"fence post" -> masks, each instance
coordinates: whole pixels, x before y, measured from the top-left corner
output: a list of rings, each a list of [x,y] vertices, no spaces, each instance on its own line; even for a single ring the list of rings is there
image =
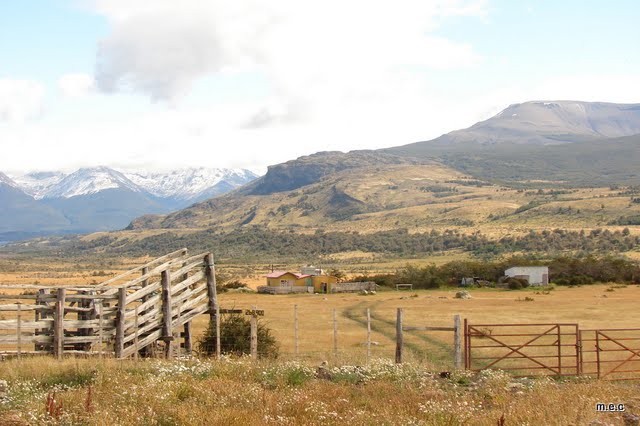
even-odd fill
[[[250,337],[250,346],[251,356],[254,361],[256,361],[258,356],[257,345],[258,347],[257,330],[257,316],[255,312],[257,309],[254,305],[253,309],[254,311],[251,316],[250,319],[251,332]]]
[[[455,369],[462,369],[462,345],[461,322],[461,318],[459,314],[455,314],[454,317],[454,365]]]
[[[170,359],[172,356],[172,341],[174,338],[172,332],[172,306],[171,283],[170,270],[165,270],[161,272],[162,299],[163,311],[163,339],[165,343],[165,358]]]
[[[54,353],[57,359],[61,360],[64,352],[64,312],[66,292],[65,288],[57,288],[56,302],[54,314]]]
[[[299,342],[298,335],[299,337],[298,331],[299,333],[298,318],[298,308],[297,304],[295,305],[294,306],[294,351],[296,358],[299,354]]]
[[[471,349],[470,344],[470,340],[468,324],[468,320],[469,319],[465,318],[463,323],[464,333],[464,351],[465,369],[469,370],[471,367],[470,358],[471,354],[470,353]]]
[[[21,339],[22,335],[21,324],[21,302],[17,300],[17,357],[19,361],[21,358]]]
[[[396,344],[395,363],[403,363],[403,308],[397,308],[396,331]]]
[[[215,320],[216,336],[216,355],[217,359],[220,359],[221,353],[220,328],[220,316],[219,307],[217,299],[217,295],[215,271],[215,267],[213,255],[212,253],[208,253],[205,257],[204,261],[205,265],[205,274],[207,282],[208,301],[210,320],[210,327]]]
[[[338,334],[337,315],[336,308],[334,308],[333,311],[333,347],[334,357],[337,357],[338,353]]]
[[[103,302],[104,301],[100,300],[98,306],[99,310],[98,311],[99,327],[98,331],[99,339],[99,359],[102,359],[103,355]]]
[[[371,353],[371,321],[370,308],[367,308],[366,312],[367,320],[367,363],[371,362],[370,361]]]
[[[134,348],[135,346],[134,358],[137,362],[138,361],[139,355],[139,317],[138,319],[139,311],[138,306],[135,306],[134,311],[134,330],[135,328],[134,335]]]
[[[193,350],[192,336],[192,332],[191,321],[184,323],[184,348],[187,355],[191,355]]]
[[[121,359],[124,349],[124,333],[125,323],[126,301],[126,287],[122,287],[118,289],[118,303],[116,317],[116,323],[115,346],[114,350],[116,359]]]

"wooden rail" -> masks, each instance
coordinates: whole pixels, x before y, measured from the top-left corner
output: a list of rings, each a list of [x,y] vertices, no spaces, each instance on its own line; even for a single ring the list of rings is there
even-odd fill
[[[189,256],[187,249],[181,249],[114,277],[94,286],[0,286],[0,355],[54,354],[58,359],[67,354],[93,354],[113,356],[117,358],[152,355],[160,341],[166,357],[172,358],[181,348],[189,354],[192,346],[191,321],[199,315],[209,313],[212,321],[218,321],[216,314],[218,307],[215,283],[215,268],[211,252]],[[1,294],[7,290],[22,290],[24,294]],[[177,345],[177,339],[183,339],[183,345]]]

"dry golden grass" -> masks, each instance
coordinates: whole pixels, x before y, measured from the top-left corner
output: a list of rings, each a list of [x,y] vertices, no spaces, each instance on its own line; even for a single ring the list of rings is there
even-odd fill
[[[280,424],[329,425],[349,424],[358,425],[382,424],[395,425],[495,425],[500,417],[508,424],[555,425],[588,425],[597,420],[612,424],[623,424],[621,413],[595,413],[596,403],[625,403],[626,414],[637,413],[640,408],[636,385],[577,380],[557,382],[548,379],[515,380],[500,372],[489,372],[477,374],[455,373],[449,378],[441,378],[413,365],[395,366],[387,362],[377,361],[366,367],[327,367],[328,379],[315,378],[315,369],[299,363],[252,362],[245,359],[216,361],[123,361],[69,360],[57,361],[30,359],[0,363],[0,374],[9,384],[0,406],[0,424],[163,425],[257,425]]]
[[[0,424],[159,424],[163,425],[202,424],[353,424],[494,425],[503,414],[507,424],[586,425],[597,419],[610,424],[623,424],[619,413],[595,413],[596,402],[625,403],[631,413],[639,407],[637,383],[613,383],[579,379],[557,382],[549,379],[517,380],[499,372],[479,373],[454,373],[451,379],[442,379],[429,372],[451,369],[451,332],[405,332],[407,363],[401,367],[393,367],[396,308],[404,308],[405,325],[451,326],[454,313],[474,323],[578,322],[583,328],[639,327],[640,287],[631,285],[607,291],[611,286],[597,285],[576,288],[559,287],[543,295],[535,290],[511,291],[491,289],[473,289],[469,300],[454,299],[455,289],[408,291],[383,291],[367,296],[352,294],[278,296],[236,293],[220,294],[221,308],[248,308],[254,306],[265,310],[265,320],[282,347],[279,360],[254,363],[248,360],[200,361],[124,361],[89,359],[66,359],[60,362],[45,358],[0,361],[0,379],[8,381],[8,391],[0,400]],[[44,285],[63,282],[75,265],[58,263],[39,270],[36,263],[6,272],[3,277],[28,282],[39,276]],[[233,266],[231,274],[261,285],[266,265]],[[372,363],[367,366],[365,312],[368,307],[372,315]],[[315,379],[315,368],[324,359],[329,361],[332,380]],[[294,356],[294,304],[299,312],[299,357]],[[205,314],[193,321],[196,338],[203,334],[209,320]],[[338,356],[333,355],[333,309],[337,310]],[[382,270],[401,265],[391,262],[370,264],[371,270]],[[142,259],[129,259],[109,272],[124,270]],[[46,398],[55,391],[56,402],[46,411]],[[529,303],[515,300],[526,296],[535,299]],[[74,278],[81,282],[84,271]]]

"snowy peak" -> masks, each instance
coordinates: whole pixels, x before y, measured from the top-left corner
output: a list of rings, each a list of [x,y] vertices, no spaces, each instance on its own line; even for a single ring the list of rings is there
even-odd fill
[[[60,172],[34,172],[12,177],[13,179],[20,188],[26,193],[32,196],[36,199],[40,199],[43,198],[47,191],[52,187],[60,182],[67,174]]]
[[[69,198],[77,196],[94,194],[109,189],[123,188],[135,192],[141,192],[141,188],[131,181],[122,173],[107,167],[97,167],[93,168],[83,168],[65,177],[45,191],[42,198]]]
[[[0,172],[0,185],[4,185],[3,184],[14,188],[18,188],[18,185],[10,178],[6,175],[4,173]]]
[[[236,188],[257,178],[255,174],[247,170],[241,169],[211,169],[202,167],[181,169],[163,173],[159,172],[135,172],[125,174],[129,179],[137,185],[152,194],[162,198],[174,198],[180,200],[191,200],[199,198],[201,194],[207,193],[211,188],[224,183],[224,187]]]

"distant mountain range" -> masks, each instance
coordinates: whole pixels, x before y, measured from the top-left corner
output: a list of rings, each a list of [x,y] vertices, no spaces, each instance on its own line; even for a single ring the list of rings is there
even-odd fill
[[[157,172],[124,172],[105,167],[81,168],[70,174],[55,171],[39,172],[10,176],[0,172],[0,242],[53,233],[81,233],[119,229],[124,227],[134,218],[141,215],[155,213],[166,213],[208,198],[225,193],[257,178],[255,174],[247,170],[194,168],[175,170],[163,173]]]
[[[306,233],[315,231],[374,232],[401,228],[420,231],[453,227],[513,231],[516,227],[547,226],[568,226],[597,227],[612,223],[631,224],[640,223],[640,128],[640,104],[595,103],[572,101],[537,101],[512,105],[493,117],[462,130],[457,130],[434,139],[386,149],[347,152],[321,152],[269,167],[267,174],[259,178],[249,172],[190,169],[166,173],[124,173],[105,168],[82,169],[70,175],[53,172],[8,177],[0,174],[0,232],[63,229],[82,231],[124,228],[142,233],[146,229],[169,229],[189,233],[199,229],[230,233],[256,227]],[[138,235],[135,244],[147,248],[144,236]],[[180,243],[166,236],[167,247]],[[124,232],[115,241],[128,240],[128,233]]]
[[[493,117],[463,130],[454,131],[433,140],[380,150],[341,152],[321,152],[269,167],[266,174],[236,191],[164,216],[142,217],[134,221],[130,228],[192,229],[214,227],[218,230],[254,225],[283,229],[306,229],[312,228],[356,230],[393,228],[392,223],[414,224],[428,229],[430,223],[470,223],[476,220],[473,210],[458,199],[474,199],[479,196],[472,187],[493,187],[492,192],[502,191],[501,195],[489,196],[487,205],[495,204],[493,214],[517,210],[518,204],[510,201],[527,188],[580,188],[640,184],[640,104],[595,103],[572,101],[537,101],[512,105]],[[468,208],[470,212],[453,217],[448,212],[455,208],[459,214]],[[441,219],[430,207],[436,207],[444,213]],[[513,194],[506,191],[505,187],[513,189]]]

